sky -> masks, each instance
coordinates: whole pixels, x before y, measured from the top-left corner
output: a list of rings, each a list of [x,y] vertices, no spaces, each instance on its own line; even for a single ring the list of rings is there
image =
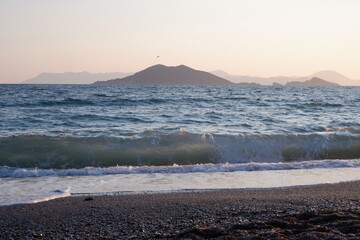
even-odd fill
[[[321,70],[333,70],[341,73],[352,79],[360,79],[360,1],[355,0],[173,0],[8,0],[0,0],[0,83],[19,83],[43,72],[78,72],[87,71],[92,73],[109,72],[136,72],[155,64],[174,66],[182,64],[205,71],[223,70],[231,74],[267,77],[274,76],[305,76]]]

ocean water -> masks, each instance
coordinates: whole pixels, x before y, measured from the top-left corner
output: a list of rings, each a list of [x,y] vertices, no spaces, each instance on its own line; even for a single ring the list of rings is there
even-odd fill
[[[247,188],[263,188],[360,180],[360,87],[284,87],[204,86],[108,86],[86,85],[0,85],[0,205],[35,202],[75,194],[172,191],[190,189]]]

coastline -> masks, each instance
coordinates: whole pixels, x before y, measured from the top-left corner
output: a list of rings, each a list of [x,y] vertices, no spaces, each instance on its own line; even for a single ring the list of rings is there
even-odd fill
[[[148,193],[81,196],[72,196],[38,203],[0,207],[0,239],[92,239],[185,238],[195,239],[208,238],[230,239],[234,238],[307,239],[357,239],[360,235],[360,181],[338,183],[264,189],[224,189],[216,190]]]

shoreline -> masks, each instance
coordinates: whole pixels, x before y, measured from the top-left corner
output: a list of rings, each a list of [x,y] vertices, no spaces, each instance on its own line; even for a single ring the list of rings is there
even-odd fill
[[[186,192],[157,193],[78,196],[65,197],[38,203],[7,206],[0,207],[0,239],[128,239],[132,238],[163,239],[181,238],[200,239],[212,238],[229,239],[241,238],[298,239],[357,239],[360,235],[360,181],[324,184],[264,189],[227,189]]]
[[[83,197],[90,196],[88,197],[99,196],[107,196],[130,195],[136,195],[163,194],[186,193],[201,193],[205,192],[224,191],[241,191],[243,190],[248,191],[259,190],[286,189],[291,188],[314,187],[320,187],[322,186],[333,185],[351,183],[355,183],[359,182],[360,185],[360,180],[351,180],[349,181],[343,181],[332,183],[323,183],[309,184],[286,186],[267,187],[263,187],[255,188],[257,187],[249,188],[217,188],[199,189],[193,188],[195,189],[188,189],[168,190],[150,191],[152,190],[146,191],[125,191],[111,192],[89,193],[73,193],[70,195],[65,197]],[[27,202],[23,204],[28,204]],[[50,201],[55,199],[51,199]]]

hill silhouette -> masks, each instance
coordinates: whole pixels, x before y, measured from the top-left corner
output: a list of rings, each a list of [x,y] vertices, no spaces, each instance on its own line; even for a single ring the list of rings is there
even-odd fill
[[[251,76],[241,75],[231,75],[221,70],[211,71],[213,74],[233,82],[236,83],[243,83],[250,82],[257,83],[263,85],[272,85],[273,83],[278,84],[284,85],[288,82],[297,81],[305,81],[314,77],[317,77],[324,80],[338,84],[348,86],[360,86],[360,80],[353,80],[337,72],[328,70],[324,71],[320,71],[315,73],[308,76],[286,76],[264,77]]]
[[[22,83],[27,84],[91,84],[97,81],[105,80],[113,78],[125,77],[129,75],[128,73],[112,72],[114,73],[90,73],[85,71],[83,72],[76,72],[54,73],[42,73],[35,77],[27,80]]]
[[[323,79],[316,77],[314,77],[309,80],[303,82],[297,81],[288,82],[286,85],[287,86],[341,86],[338,84],[323,80]]]
[[[106,81],[98,81],[93,84],[111,84],[134,85],[230,85],[235,84],[230,81],[207,72],[193,69],[184,65],[176,66],[165,66],[158,64],[150,67],[146,69],[124,78],[119,78]]]
[[[321,79],[335,83],[342,85],[356,85],[358,84],[356,80],[352,80],[344,75],[334,71],[328,70],[324,71],[320,71],[315,73],[310,76],[309,77],[309,78],[313,77],[317,77]]]

